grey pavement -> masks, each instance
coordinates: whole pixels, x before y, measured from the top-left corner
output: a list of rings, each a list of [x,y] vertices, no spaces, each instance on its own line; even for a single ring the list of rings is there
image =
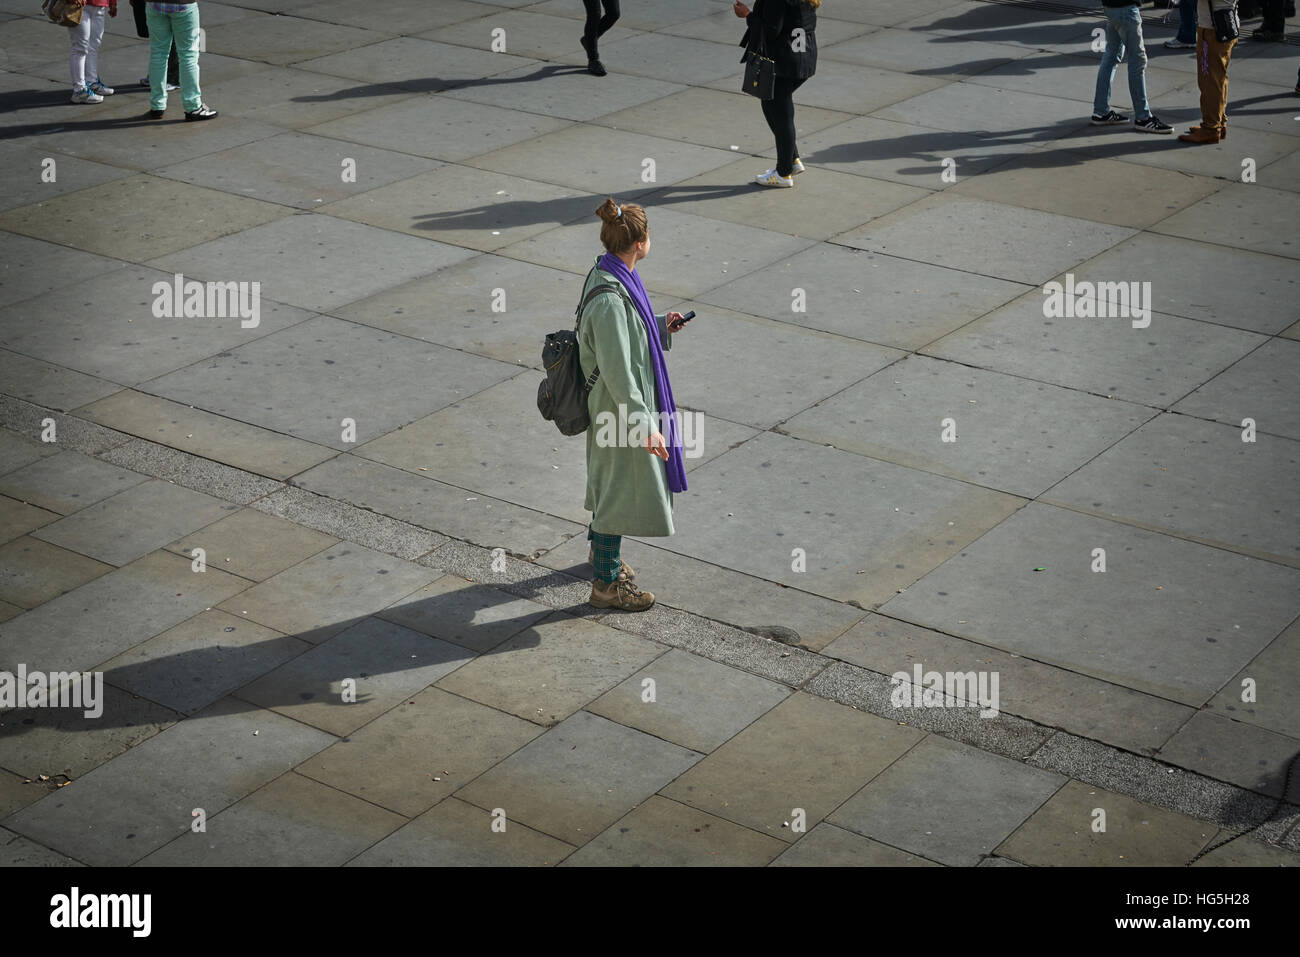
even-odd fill
[[[1229,140],[1201,148],[1088,122],[1097,63],[1094,4],[919,0],[826,0],[819,13],[819,72],[795,94],[804,172],[789,191],[750,183],[776,154],[757,102],[739,93],[738,24],[726,0],[632,0],[601,46],[607,78],[585,73],[578,0],[392,0],[388,4],[204,1],[203,96],[222,116],[208,123],[144,120],[147,48],[126,16],[110,21],[100,72],[118,91],[98,106],[68,104],[67,35],[18,0],[0,0],[0,678],[0,865],[421,865],[1298,866],[1300,858],[1300,210],[1300,43],[1239,43],[1230,65]],[[590,606],[582,439],[563,437],[534,411],[543,336],[566,324],[599,242],[594,209],[606,194],[645,204],[656,243],[640,269],[657,308],[698,311],[667,357],[676,398],[699,428],[671,538],[625,539],[623,554],[658,601],[641,615]],[[1148,86],[1155,112],[1181,129],[1200,117],[1193,58],[1147,8]],[[257,315],[174,296],[178,280],[243,288]],[[34,700],[13,690],[20,670],[77,699]],[[1052,287],[1110,291],[1053,312]],[[1112,105],[1130,110],[1122,65]]]

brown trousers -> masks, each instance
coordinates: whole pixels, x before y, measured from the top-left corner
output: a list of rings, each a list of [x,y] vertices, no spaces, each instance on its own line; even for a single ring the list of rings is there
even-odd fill
[[[1202,127],[1221,133],[1226,129],[1226,110],[1228,83],[1227,70],[1237,38],[1224,43],[1218,41],[1214,29],[1198,27],[1196,52],[1197,74],[1202,114]]]

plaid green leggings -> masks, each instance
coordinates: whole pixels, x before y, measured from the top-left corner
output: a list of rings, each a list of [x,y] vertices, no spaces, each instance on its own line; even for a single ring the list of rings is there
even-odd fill
[[[594,573],[596,578],[606,585],[616,581],[621,563],[619,556],[622,536],[595,532],[589,524],[588,537],[592,544]]]

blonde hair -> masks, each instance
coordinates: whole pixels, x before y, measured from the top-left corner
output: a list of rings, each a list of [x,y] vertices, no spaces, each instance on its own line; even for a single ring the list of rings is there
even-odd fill
[[[814,9],[819,8],[821,4],[821,0],[802,0]]]
[[[600,233],[600,238],[607,251],[616,255],[624,254],[637,243],[645,240],[648,236],[648,224],[644,208],[634,203],[618,204],[612,197],[608,197],[594,213],[603,221]]]

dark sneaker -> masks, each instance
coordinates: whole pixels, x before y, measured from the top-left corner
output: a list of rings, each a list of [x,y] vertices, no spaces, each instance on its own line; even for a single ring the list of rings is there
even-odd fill
[[[1134,125],[1135,130],[1148,133],[1165,134],[1171,134],[1173,130],[1172,126],[1168,125],[1153,114],[1142,120],[1135,120]]]
[[[158,110],[150,109],[147,114],[150,119],[159,119],[163,118],[165,114],[165,110]]]
[[[208,120],[217,116],[218,112],[212,109],[205,104],[201,104],[199,108],[193,111],[186,112],[185,117],[186,121]]]
[[[1094,125],[1105,125],[1122,124],[1130,122],[1128,117],[1114,110],[1109,110],[1103,114],[1093,114],[1090,122]]]
[[[1286,38],[1283,30],[1273,30],[1257,29],[1252,32],[1251,37],[1254,40],[1270,42],[1284,42]]]

